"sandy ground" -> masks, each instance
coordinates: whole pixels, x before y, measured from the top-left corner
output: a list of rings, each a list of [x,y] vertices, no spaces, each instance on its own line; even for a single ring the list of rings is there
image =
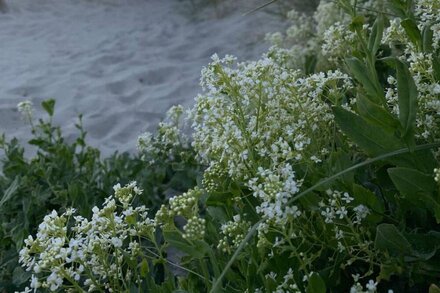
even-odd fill
[[[241,60],[256,58],[269,47],[264,41],[264,33],[280,30],[284,24],[282,20],[263,11],[243,17],[244,12],[265,2],[253,0],[241,1],[235,0],[223,5],[192,6],[190,0],[36,0],[7,0],[8,12],[0,15],[0,133],[5,132],[10,139],[13,135],[24,141],[30,136],[30,130],[21,119],[16,107],[18,102],[29,99],[38,107],[42,100],[53,97],[57,100],[55,122],[61,126],[68,138],[73,139],[77,133],[74,125],[80,112],[84,114],[84,124],[88,134],[88,142],[102,150],[103,155],[108,155],[116,151],[135,151],[136,138],[144,130],[153,130],[170,106],[180,104],[190,108],[199,90],[200,69],[208,63],[212,53],[237,55]],[[37,110],[36,117],[42,114]]]

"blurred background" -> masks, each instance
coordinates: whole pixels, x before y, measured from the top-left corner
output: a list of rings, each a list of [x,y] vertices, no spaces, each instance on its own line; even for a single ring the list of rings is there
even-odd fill
[[[240,61],[258,58],[270,45],[264,39],[266,33],[286,30],[285,14],[292,8],[307,12],[313,10],[318,0],[302,1],[279,0],[260,9],[268,0],[74,0],[2,0],[0,18],[0,133],[5,132],[10,139],[13,135],[25,142],[31,132],[16,110],[16,104],[24,100],[32,100],[37,118],[42,113],[39,107],[41,101],[50,98],[56,98],[55,123],[61,125],[68,138],[76,138],[77,132],[74,126],[80,113],[84,115],[84,126],[88,133],[87,139],[90,144],[100,148],[105,156],[117,151],[135,151],[137,135],[146,130],[153,131],[167,109],[176,104],[181,104],[188,108],[193,104],[194,98],[201,90],[199,86],[200,70],[210,62],[210,56],[216,52],[219,56],[230,54],[237,56]]]

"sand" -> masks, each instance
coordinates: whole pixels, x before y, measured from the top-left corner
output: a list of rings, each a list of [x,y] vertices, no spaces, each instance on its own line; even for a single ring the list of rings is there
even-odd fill
[[[21,119],[16,109],[17,103],[26,99],[31,100],[37,108],[36,117],[41,117],[42,113],[39,105],[43,99],[55,98],[57,102],[54,122],[61,126],[68,139],[73,139],[77,134],[75,126],[78,114],[82,113],[85,128],[88,132],[87,140],[91,145],[99,148],[105,157],[116,151],[134,152],[138,135],[146,130],[153,131],[170,105],[181,104],[189,108],[194,102],[194,98],[200,90],[199,81],[201,68],[208,63],[212,54],[233,54],[244,60],[256,58],[270,46],[264,40],[265,33],[280,30],[285,23],[280,19],[262,11],[243,17],[244,12],[265,2],[252,0],[242,1],[216,1],[224,4],[215,5],[193,6],[190,0],[36,0],[6,0],[8,11],[0,14],[0,132],[5,132],[9,139],[14,136],[25,142],[30,136],[30,129]]]

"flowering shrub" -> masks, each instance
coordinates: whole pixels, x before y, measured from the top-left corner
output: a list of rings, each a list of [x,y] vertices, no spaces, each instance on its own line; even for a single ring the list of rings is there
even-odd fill
[[[77,126],[80,135],[74,142],[68,142],[63,135],[60,128],[53,125],[52,118],[55,114],[55,100],[43,101],[42,105],[50,119],[35,119],[32,102],[28,101],[20,102],[17,108],[33,131],[28,147],[35,155],[25,155],[23,146],[15,139],[8,141],[4,136],[0,136],[0,149],[3,155],[1,163],[0,180],[0,246],[0,292],[12,292],[20,288],[32,276],[18,265],[18,252],[28,234],[34,234],[45,214],[49,213],[53,210],[62,211],[71,206],[75,207],[77,213],[85,217],[91,215],[93,206],[101,204],[111,191],[115,182],[127,183],[135,178],[148,196],[137,196],[134,203],[147,205],[153,214],[167,196],[184,191],[195,185],[198,174],[198,165],[183,164],[177,157],[172,161],[168,156],[175,153],[188,159],[189,150],[176,147],[174,152],[167,148],[167,154],[160,153],[150,157],[154,162],[148,165],[138,156],[117,153],[106,159],[101,158],[98,150],[86,144],[86,133],[81,126],[81,118]]]
[[[31,235],[25,241],[26,246],[20,251],[20,261],[27,269],[33,273],[30,289],[47,288],[51,291],[55,291],[62,286],[73,290],[83,288],[89,291],[101,291],[120,292],[127,291],[134,286],[142,286],[148,266],[147,257],[151,252],[142,241],[154,239],[155,223],[147,217],[148,213],[145,206],[132,207],[131,202],[133,197],[143,192],[133,182],[123,187],[116,184],[114,197],[110,196],[105,201],[101,209],[95,206],[92,210],[93,214],[91,220],[75,214],[75,209],[69,209],[64,213],[60,215],[55,211],[45,217],[43,222],[39,225],[35,240]]]
[[[78,286],[93,291],[95,286],[108,290],[126,291],[139,289],[140,283],[153,290],[188,292],[369,292],[422,292],[439,290],[440,237],[439,138],[440,39],[438,31],[440,7],[435,0],[395,0],[388,2],[339,0],[337,5],[323,1],[312,19],[290,12],[290,18],[301,19],[287,33],[287,38],[277,33],[270,38],[277,44],[257,61],[240,63],[231,56],[220,59],[217,55],[202,72],[203,93],[197,97],[196,104],[189,114],[193,129],[192,144],[179,130],[181,108],[173,108],[155,138],[150,134],[140,136],[139,145],[143,156],[150,165],[158,155],[167,162],[178,162],[184,165],[203,164],[206,169],[197,186],[169,198],[149,220],[143,212],[146,208],[130,206],[131,194],[136,193],[134,185],[115,188],[124,209],[138,210],[137,221],[126,223],[126,214],[117,213],[110,198],[104,206],[111,204],[110,213],[94,210],[94,218],[105,217],[104,224],[118,217],[121,229],[102,232],[103,252],[85,254],[82,260],[84,264],[104,263],[118,275],[117,280],[91,271],[101,281],[93,284],[77,271],[81,265],[69,265],[67,259],[45,266],[47,279],[33,281],[54,291],[71,286],[78,274]],[[137,235],[136,225],[147,225],[150,235],[138,243],[140,252],[155,244],[147,263],[160,264],[167,273],[156,272],[144,281],[141,272],[130,267],[130,253],[127,228]],[[46,241],[60,250],[69,247],[62,233],[41,234],[27,240],[22,256],[23,264],[35,272],[35,264],[46,257],[43,250],[28,258],[25,249],[40,241]],[[75,272],[60,281],[59,273],[71,268]],[[51,223],[67,216],[55,214],[47,218]],[[302,38],[305,42],[289,47],[288,42]],[[85,232],[75,231],[76,235],[85,240]],[[143,264],[144,254],[133,260]],[[63,228],[68,221],[58,220]],[[119,262],[116,251],[123,255]]]

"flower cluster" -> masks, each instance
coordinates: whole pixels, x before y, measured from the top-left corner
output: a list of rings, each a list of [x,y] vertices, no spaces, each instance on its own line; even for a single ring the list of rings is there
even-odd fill
[[[353,46],[355,43],[355,34],[351,31],[347,29],[347,25],[340,22],[337,22],[332,25],[325,31],[323,35],[322,54],[330,59],[330,61],[335,62],[340,58],[347,55],[351,51]]]
[[[182,119],[183,107],[179,105],[180,106],[174,106],[168,110],[164,121],[160,122],[156,133],[145,132],[138,137],[137,147],[139,152],[144,160],[150,165],[156,163],[156,160],[173,162],[177,160],[177,157],[184,160],[187,155],[189,147],[189,137],[181,130],[184,128]]]
[[[30,121],[32,120],[33,112],[33,104],[30,100],[26,100],[19,103],[18,102],[17,108],[19,112],[22,116],[22,118],[26,120],[26,121]]]
[[[298,190],[298,185],[291,165],[288,164],[281,167],[275,172],[271,170],[267,170],[260,167],[257,172],[257,177],[251,178],[248,182],[248,186],[252,191],[254,196],[260,199],[261,203],[256,209],[257,213],[262,214],[262,217],[270,221],[274,221],[278,224],[282,224],[290,217],[296,218],[301,215],[301,212],[296,205],[289,206],[288,202]]]
[[[435,168],[434,171],[434,180],[438,183],[440,184],[440,168]]]
[[[301,78],[298,72],[282,67],[267,56],[256,62],[246,63],[239,63],[235,69],[229,66],[234,60],[230,57],[220,60],[217,56],[213,56],[213,62],[203,71],[202,82],[207,93],[197,98],[197,103],[191,113],[194,131],[194,146],[202,160],[220,172],[226,171],[233,180],[246,180],[252,178],[259,167],[277,166],[280,162],[297,161],[311,157],[322,150],[325,140],[330,134],[329,129],[332,123],[332,115],[327,100],[331,100],[333,96],[337,96],[345,90],[345,76],[331,72],[327,75],[314,75],[309,78]],[[316,144],[309,144],[313,138]]]
[[[390,25],[385,29],[383,43],[389,45],[393,48],[399,46],[400,55],[400,59],[409,62],[409,70],[416,84],[418,92],[418,108],[416,120],[416,137],[428,141],[432,141],[440,135],[440,102],[438,98],[440,94],[440,81],[435,73],[434,66],[434,53],[423,51],[411,41],[402,24],[402,19],[397,17],[390,20]],[[421,31],[428,29],[433,32],[432,43],[432,47],[436,49],[440,48],[440,6],[438,1],[423,0],[415,1],[415,15],[419,17],[418,28]],[[397,82],[391,75],[388,79],[389,87],[385,90],[387,101],[394,114],[398,115]]]
[[[135,181],[134,183],[134,181],[123,187],[118,183],[113,187],[115,195],[115,198],[125,206],[127,208],[134,196],[142,194],[143,190],[138,188]]]
[[[176,228],[175,223],[175,217],[182,217],[187,221],[183,227],[183,238],[190,240],[203,239],[205,232],[205,219],[199,217],[199,211],[198,202],[202,192],[199,188],[195,187],[195,188],[186,192],[181,195],[170,198],[168,205],[162,205],[158,212],[156,213],[155,220],[160,227],[165,230],[172,230]]]
[[[231,253],[233,249],[237,248],[243,240],[250,227],[250,222],[243,220],[240,215],[236,215],[233,217],[233,221],[229,221],[221,225],[221,232],[224,236],[221,240],[220,238],[217,248],[221,249],[224,252]]]
[[[155,222],[148,218],[147,208],[143,206],[134,208],[126,202],[127,196],[126,191],[137,190],[136,184],[133,182],[124,187],[116,186],[117,199],[122,199],[123,208],[119,208],[113,196],[108,197],[101,208],[96,207],[92,209],[93,214],[90,220],[76,214],[75,209],[70,209],[60,215],[55,211],[45,217],[43,222],[39,225],[36,237],[29,236],[25,241],[25,246],[20,252],[20,261],[25,268],[33,274],[30,288],[36,290],[41,287],[54,291],[61,289],[77,288],[87,288],[89,292],[97,290],[105,290],[111,292],[120,292],[128,289],[127,284],[133,283],[140,284],[138,268],[129,264],[145,258],[145,255],[140,246],[141,239],[152,239],[155,229]]]

